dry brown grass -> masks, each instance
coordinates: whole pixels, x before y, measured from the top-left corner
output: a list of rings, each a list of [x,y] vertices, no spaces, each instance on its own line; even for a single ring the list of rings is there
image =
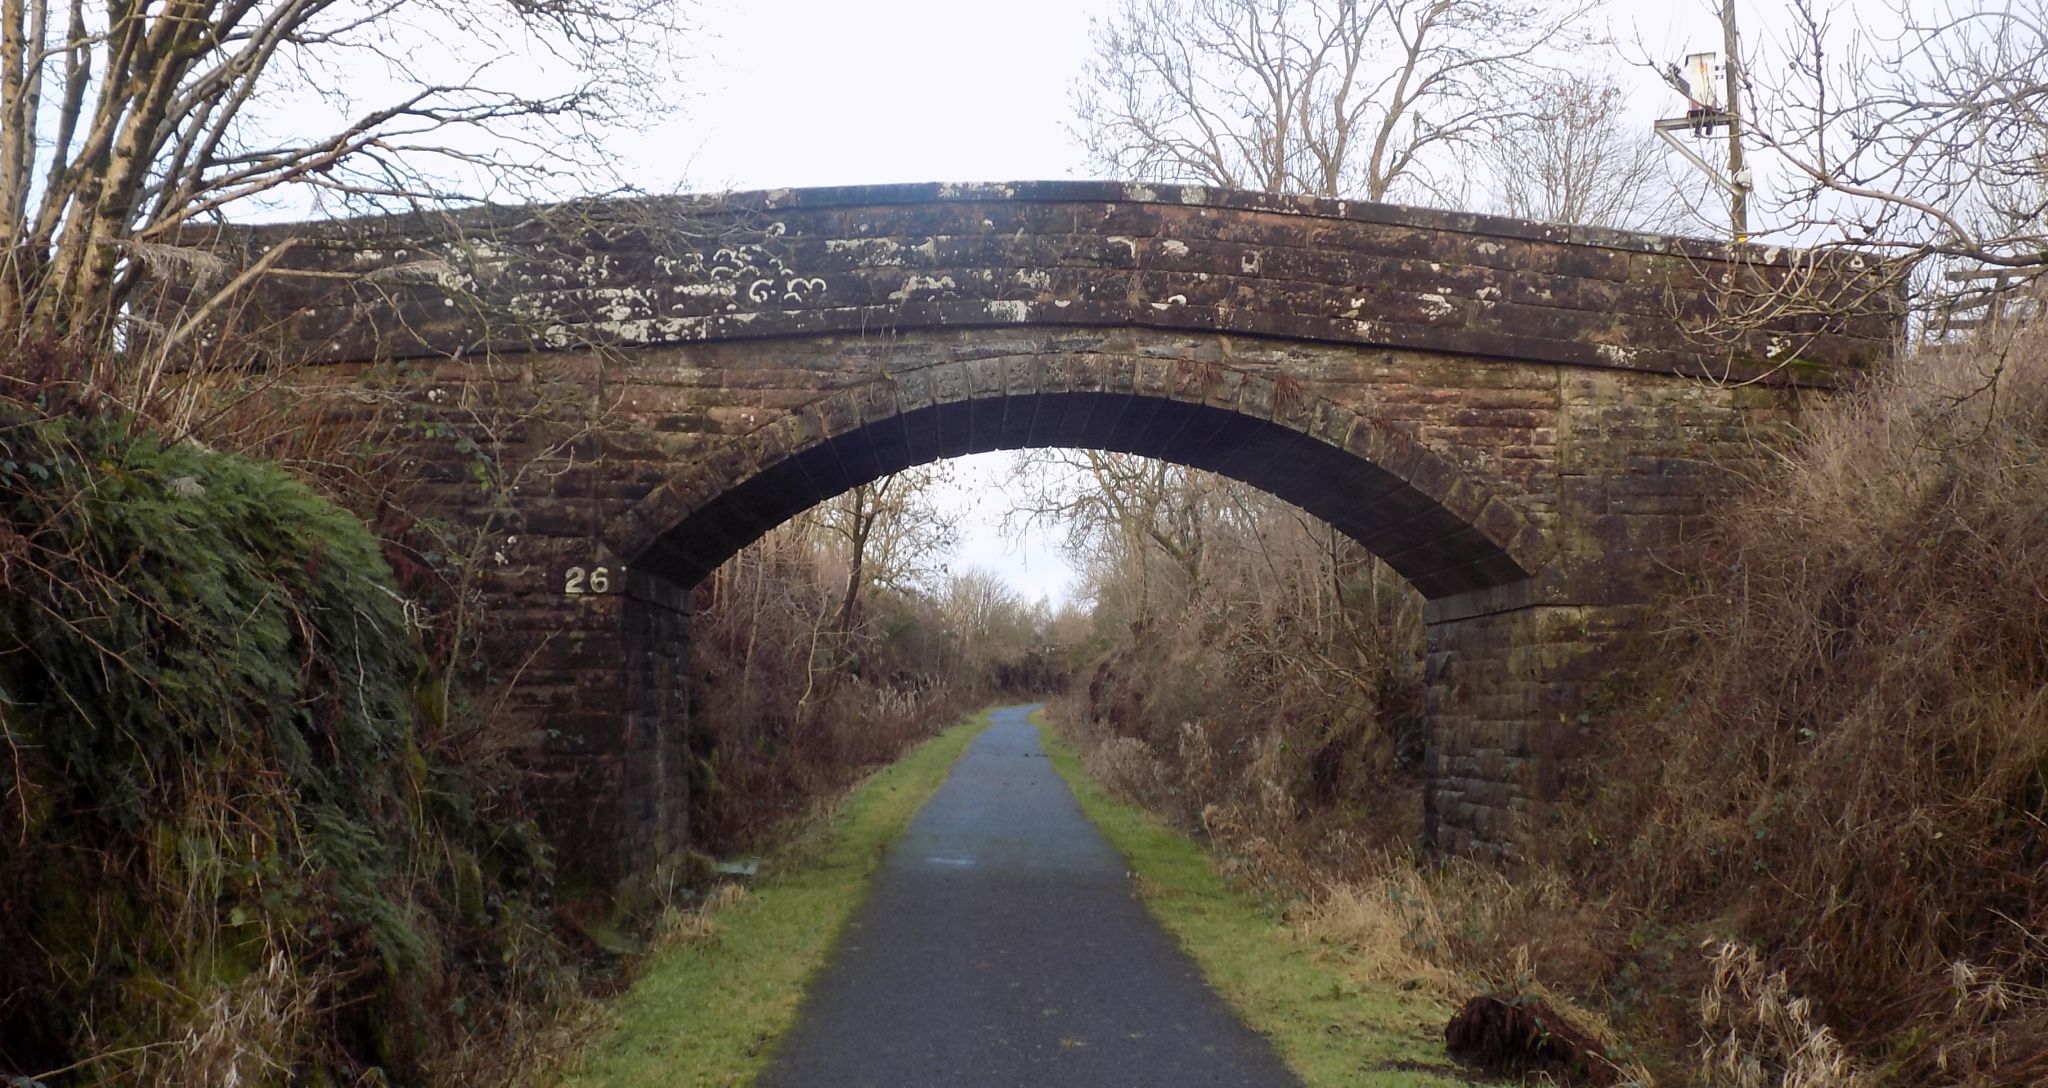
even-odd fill
[[[1275,900],[1326,966],[1352,979],[1397,987],[1453,1009],[1477,992],[1514,994],[1542,1000],[1605,1039],[1620,1037],[1596,1005],[1552,982],[1603,977],[1612,971],[1612,949],[1624,939],[1554,871],[1534,871],[1511,878],[1500,870],[1460,859],[1423,860],[1374,829],[1358,827],[1341,813],[1311,811],[1299,798],[1300,768],[1281,731],[1248,737],[1233,753],[1212,741],[1215,730],[1184,722],[1167,752],[1079,716],[1087,705],[1079,696],[1065,701],[1052,716],[1079,749],[1088,772],[1110,792],[1204,835],[1222,869],[1235,881]],[[1647,1083],[1647,1073],[1631,1067],[1628,1077]]]
[[[668,948],[705,946],[715,942],[719,933],[719,918],[745,901],[750,893],[744,885],[727,882],[718,885],[700,900],[691,904],[674,904],[664,910],[651,953],[656,954]]]
[[[1369,877],[1328,882],[1318,897],[1298,913],[1304,933],[1323,946],[1342,949],[1348,959],[1364,966],[1376,980],[1421,988],[1449,1003],[1460,1002],[1477,988],[1473,977],[1450,966],[1452,949],[1481,918],[1475,917],[1508,897],[1506,883],[1495,874],[1427,872],[1405,856],[1388,855],[1381,871]]]
[[[1992,341],[1918,352],[1889,375],[1819,413],[1779,473],[1725,517],[1701,550],[1694,581],[1674,603],[1657,673],[1682,678],[1643,719],[1614,727],[1623,748],[1588,813],[1610,847],[1598,870],[1643,910],[1670,917],[1709,920],[1757,948],[1755,965],[1730,952],[1715,960],[1707,1079],[1716,1084],[1857,1084],[1856,1076],[1817,1059],[1823,1026],[1894,1084],[2048,1083],[2048,688],[2048,329],[2036,327]],[[1728,1007],[1748,1005],[1740,1016],[1777,1025],[1774,1037],[1712,1034]]]
[[[195,992],[175,994],[180,1015],[166,1025],[163,1037],[150,1043],[117,1048],[102,1044],[88,1025],[86,1047],[91,1057],[69,1068],[43,1073],[43,1080],[82,1070],[104,1073],[109,1066],[140,1084],[202,1084],[233,1088],[282,1082],[320,1029],[318,1006],[323,985],[332,979],[316,978],[274,946],[259,969],[235,983],[207,982]]]
[[[1725,940],[1711,951],[1712,977],[1700,996],[1700,1018],[1705,1037],[1701,1050],[1701,1083],[1712,1088],[1861,1088],[1876,1082],[1853,1063],[1831,1030],[1819,1023],[1809,1000],[1794,994],[1783,972],[1768,970],[1754,948]]]

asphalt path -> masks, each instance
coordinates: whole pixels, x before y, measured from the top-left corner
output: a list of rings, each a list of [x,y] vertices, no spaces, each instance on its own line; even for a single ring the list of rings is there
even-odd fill
[[[1087,820],[1046,758],[1024,706],[996,711],[995,725],[979,736],[883,861],[867,901],[854,913],[759,1085],[765,1088],[1167,1088],[1298,1088],[1265,1040],[1245,1027],[1207,986],[1194,963],[1142,908],[1121,857]]]

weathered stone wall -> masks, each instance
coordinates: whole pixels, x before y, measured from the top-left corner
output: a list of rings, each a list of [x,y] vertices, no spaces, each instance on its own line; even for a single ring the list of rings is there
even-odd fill
[[[689,623],[687,590],[669,583],[627,575],[626,592],[567,596],[511,592],[493,593],[491,645],[495,679],[506,684],[492,709],[532,731],[518,757],[524,770],[540,781],[534,795],[558,848],[563,871],[580,878],[624,874],[672,857],[686,844],[689,781],[687,660]],[[523,530],[523,518],[507,527]]]
[[[486,578],[501,672],[520,676],[509,707],[535,724],[534,766],[586,835],[570,852],[591,870],[619,872],[682,842],[684,589],[712,566],[779,520],[867,478],[939,456],[1040,444],[1112,447],[1216,469],[1296,502],[1380,553],[1430,598],[1431,831],[1446,847],[1508,856],[1534,808],[1554,796],[1603,647],[1637,617],[1669,549],[1681,543],[1801,401],[1876,355],[1891,320],[1880,304],[1697,340],[1679,325],[1743,308],[1723,287],[1798,273],[1789,254],[1378,206],[1308,203],[1189,190],[1053,185],[1002,188],[805,191],[730,199],[475,212],[440,224],[394,219],[329,228],[265,228],[234,239],[253,252],[299,239],[246,313],[280,356],[315,361],[292,380],[341,401],[395,365],[419,371],[404,387],[434,422],[411,445],[426,497],[450,516],[492,526],[494,560]],[[500,487],[479,488],[471,477],[480,458]]]
[[[1585,697],[1603,680],[1605,661],[1617,638],[1643,621],[1643,605],[1531,605],[1462,616],[1433,606],[1427,629],[1426,670],[1430,740],[1425,756],[1425,836],[1441,849],[1469,856],[1513,860],[1542,805],[1557,799],[1586,743]]]
[[[1888,282],[1852,258],[1822,265],[1793,251],[1377,204],[1278,197],[1188,187],[1049,182],[967,186],[909,185],[598,202],[197,232],[190,239],[273,259],[254,324],[269,324],[293,359],[355,360],[591,346],[640,346],[839,334],[879,337],[913,329],[1070,326],[1212,331],[1295,341],[1345,343],[1739,380],[1770,374],[1825,384],[1830,368],[1859,366],[1881,355],[1895,320]],[[1795,284],[1796,304],[1758,325],[1754,305],[1781,284]],[[1712,326],[1710,336],[1679,336],[1679,325]]]

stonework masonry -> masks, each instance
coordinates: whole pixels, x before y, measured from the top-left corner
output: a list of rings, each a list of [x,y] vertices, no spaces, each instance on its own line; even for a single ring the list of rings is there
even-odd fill
[[[816,190],[463,212],[457,215],[239,229],[209,239],[223,251],[272,262],[223,334],[262,344],[298,393],[364,412],[362,389],[393,388],[434,421],[406,445],[427,500],[448,518],[490,526],[495,561],[485,575],[493,655],[519,676],[505,709],[534,725],[527,762],[558,806],[553,823],[574,869],[615,876],[650,864],[685,843],[688,588],[779,521],[860,482],[938,457],[1038,445],[1119,449],[1219,471],[1265,489],[1328,521],[1384,558],[1428,598],[1428,833],[1440,848],[1511,859],[1565,782],[1603,650],[1638,624],[1667,557],[1802,408],[1882,357],[1899,309],[1877,269],[1779,251],[1404,208],[1098,182]]]

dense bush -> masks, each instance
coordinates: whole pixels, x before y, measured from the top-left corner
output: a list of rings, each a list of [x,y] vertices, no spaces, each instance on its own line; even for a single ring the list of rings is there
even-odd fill
[[[548,868],[532,832],[437,748],[446,707],[376,542],[362,524],[273,466],[184,444],[164,444],[131,420],[81,404],[0,402],[0,841],[0,1072],[90,1082],[203,1083],[452,1079],[467,1039],[564,977],[543,912]]]

